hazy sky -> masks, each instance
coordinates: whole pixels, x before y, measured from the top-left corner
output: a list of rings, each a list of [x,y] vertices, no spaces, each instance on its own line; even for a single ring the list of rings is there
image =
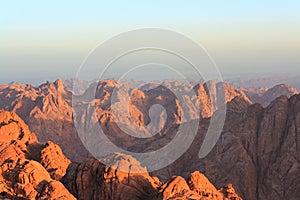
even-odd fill
[[[53,0],[48,2],[35,0],[17,1],[12,0],[8,1],[1,1],[0,10],[0,65],[1,69],[0,78],[1,83],[14,81],[35,83],[47,80],[53,80],[59,77],[65,78],[74,77],[83,60],[94,47],[114,35],[137,28],[152,27],[165,28],[180,32],[188,36],[205,47],[219,66],[222,74],[243,74],[247,73],[272,74],[294,74],[300,72],[300,1],[266,1],[220,1],[178,1],[174,0],[166,1],[143,1],[139,0],[123,1],[63,1]]]

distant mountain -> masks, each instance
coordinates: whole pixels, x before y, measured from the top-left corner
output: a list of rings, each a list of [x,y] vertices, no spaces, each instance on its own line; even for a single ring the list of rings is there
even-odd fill
[[[289,97],[294,96],[292,95],[298,94],[298,91],[294,88],[290,86],[287,84],[279,84],[281,85],[277,85],[269,89],[265,88],[250,88],[244,89],[245,94],[246,94],[253,103],[258,103],[265,107],[271,103],[274,100],[282,95]]]
[[[251,88],[271,88],[277,85],[284,83],[288,84],[300,91],[300,76],[298,75],[284,75],[280,76],[276,76],[256,77],[250,77],[234,78],[226,79],[226,81],[234,87]]]
[[[65,89],[72,92],[77,95],[79,95],[83,94],[88,87],[89,87],[90,83],[91,82],[83,80],[77,79],[68,79],[64,81],[64,85]],[[76,86],[74,89],[74,85],[76,84]]]

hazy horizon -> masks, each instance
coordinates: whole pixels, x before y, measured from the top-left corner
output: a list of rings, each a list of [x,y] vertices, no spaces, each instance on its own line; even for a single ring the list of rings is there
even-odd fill
[[[230,2],[217,1],[211,2],[201,2],[195,1],[183,2],[179,1],[149,2],[131,1],[131,3],[123,2],[110,2],[88,1],[79,3],[71,1],[62,2],[58,1],[45,2],[29,1],[24,2],[8,1],[2,3],[0,10],[0,28],[1,32],[0,63],[1,68],[0,83],[6,83],[14,81],[25,83],[38,83],[48,80],[54,80],[59,77],[64,79],[74,78],[80,65],[91,50],[109,38],[123,32],[146,27],[166,28],[184,34],[205,47],[216,63],[224,77],[233,76],[247,76],[292,75],[299,74],[300,30],[300,2],[294,1],[286,1],[276,2],[272,1]]]

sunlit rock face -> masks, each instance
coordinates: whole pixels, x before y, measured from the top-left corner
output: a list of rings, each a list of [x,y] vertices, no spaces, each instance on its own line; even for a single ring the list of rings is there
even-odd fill
[[[10,198],[14,199],[18,198],[31,199],[76,199],[64,186],[59,180],[65,174],[70,162],[62,153],[60,148],[52,143],[45,145],[38,143],[35,134],[31,132],[26,124],[14,113],[4,111],[0,111],[0,173],[1,171],[0,180],[0,190],[1,198]],[[62,161],[58,163],[54,161],[58,159]],[[50,149],[56,148],[55,153]]]
[[[104,80],[85,86],[86,90],[77,96],[83,112],[74,113],[72,106],[72,93],[65,89],[63,81],[58,80],[53,83],[48,82],[37,87],[17,84],[0,85],[0,108],[17,113],[36,134],[24,134],[28,128],[25,124],[19,131],[18,127],[22,120],[14,114],[4,115],[1,127],[1,162],[6,166],[13,160],[8,176],[4,176],[3,188],[14,188],[3,191],[6,196],[13,196],[23,194],[27,197],[58,196],[60,189],[63,194],[79,198],[91,195],[104,195],[103,198],[111,198],[111,192],[118,196],[118,191],[127,191],[141,183],[146,189],[136,193],[138,197],[175,199],[186,198],[198,198],[199,192],[193,189],[195,184],[190,185],[190,174],[195,171],[199,171],[207,177],[216,188],[219,196],[231,193],[233,185],[237,194],[246,199],[298,199],[299,184],[299,135],[298,131],[299,117],[299,97],[293,89],[285,85],[281,85],[261,91],[259,102],[249,90],[242,90],[231,87],[225,83],[201,83],[191,86],[178,82],[165,82],[163,87],[152,84],[132,89],[129,85],[110,80]],[[178,126],[189,127],[197,118],[201,118],[196,136],[192,144],[182,156],[171,165],[150,173],[146,172],[141,178],[137,176],[128,184],[123,180],[99,186],[96,174],[114,179],[106,170],[113,170],[99,161],[92,158],[86,160],[91,156],[82,143],[75,128],[74,121],[84,124],[85,130],[94,130],[96,126],[101,127],[111,142],[129,151],[136,152],[148,152],[158,149],[172,141]],[[204,159],[199,159],[198,154],[210,122],[210,117],[219,109],[214,99],[222,87],[224,91],[222,103],[227,103],[226,119],[222,133],[213,150]],[[37,168],[46,178],[44,182],[36,178],[37,182],[29,182],[31,186],[21,189],[14,184],[19,183],[15,178],[5,179],[14,176],[26,168],[28,174],[31,168]],[[116,163],[122,163],[126,166],[141,166],[133,158],[129,158],[125,155],[119,154]],[[127,130],[140,130],[141,138],[126,134]],[[88,182],[80,183],[82,173],[86,174]],[[97,190],[117,186],[117,190],[105,189],[103,194]],[[92,193],[83,193],[85,187],[91,187]],[[167,188],[168,183],[174,187],[174,193]],[[36,137],[45,145],[38,144]],[[95,182],[96,187],[88,185]],[[177,187],[177,181],[183,187]],[[105,183],[110,181],[101,178]],[[85,171],[96,167],[90,172]],[[252,104],[258,102],[263,105]],[[15,123],[12,119],[18,118]],[[66,154],[70,160],[63,155]],[[81,163],[70,163],[76,161]]]
[[[28,126],[14,113],[4,111],[0,111],[0,181],[0,197],[11,199],[87,199],[119,199],[123,200],[130,199],[172,199],[177,198],[187,199],[191,196],[208,199],[224,199],[227,197],[234,199],[239,198],[231,188],[231,194],[223,192],[223,188],[217,191],[211,183],[203,175],[198,172],[192,174],[189,182],[190,187],[183,178],[177,177],[182,181],[178,182],[170,181],[165,183],[160,182],[158,178],[150,176],[145,167],[142,167],[138,161],[131,156],[117,153],[107,158],[112,163],[111,167],[106,166],[98,160],[91,158],[82,163],[71,163],[63,154],[59,146],[49,141],[44,145],[39,143],[34,133],[30,132]],[[177,188],[176,192],[172,189]]]
[[[171,82],[165,81],[163,86],[155,84],[147,84],[140,88],[133,88],[126,84],[122,84],[118,82],[110,80],[103,80],[89,84],[83,81],[73,80],[64,83],[60,78],[53,83],[47,82],[37,87],[15,83],[0,85],[0,109],[16,112],[29,126],[31,130],[35,132],[40,142],[45,142],[50,140],[60,145],[67,156],[72,160],[77,161],[81,161],[88,157],[89,153],[83,145],[77,133],[73,120],[74,118],[72,104],[72,92],[68,91],[65,87],[72,88],[75,81],[77,86],[82,86],[82,90],[76,93],[81,101],[79,102],[83,108],[82,112],[75,113],[77,121],[84,123],[88,122],[90,126],[100,122],[105,130],[109,129],[115,131],[111,135],[119,134],[120,130],[116,127],[115,122],[125,125],[125,129],[134,130],[140,130],[145,138],[160,132],[167,132],[172,125],[190,121],[196,119],[210,117],[216,109],[213,99],[221,85],[224,85],[226,93],[226,102],[231,100],[236,96],[243,96],[243,98],[247,98],[242,91],[235,89],[224,83],[215,84],[212,82],[196,85],[193,87],[179,81]],[[92,118],[91,110],[97,104],[95,111],[97,118]],[[129,143],[126,147],[130,148],[132,142],[129,138]],[[85,100],[90,103],[84,103]]]

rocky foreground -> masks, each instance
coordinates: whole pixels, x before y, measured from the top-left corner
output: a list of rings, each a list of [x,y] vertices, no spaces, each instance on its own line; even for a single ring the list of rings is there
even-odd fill
[[[236,194],[232,185],[228,185],[217,190],[204,175],[197,171],[191,174],[187,180],[179,176],[170,177],[169,181],[161,182],[157,177],[151,177],[138,161],[130,156],[119,154],[112,155],[109,159],[114,163],[111,167],[106,166],[94,158],[91,158],[82,163],[72,163],[63,154],[59,146],[51,142],[44,144],[39,143],[34,133],[32,133],[22,119],[14,113],[4,111],[0,111],[0,199],[7,199],[104,199],[131,199],[224,199],[242,199]],[[134,173],[130,172],[134,169]]]

